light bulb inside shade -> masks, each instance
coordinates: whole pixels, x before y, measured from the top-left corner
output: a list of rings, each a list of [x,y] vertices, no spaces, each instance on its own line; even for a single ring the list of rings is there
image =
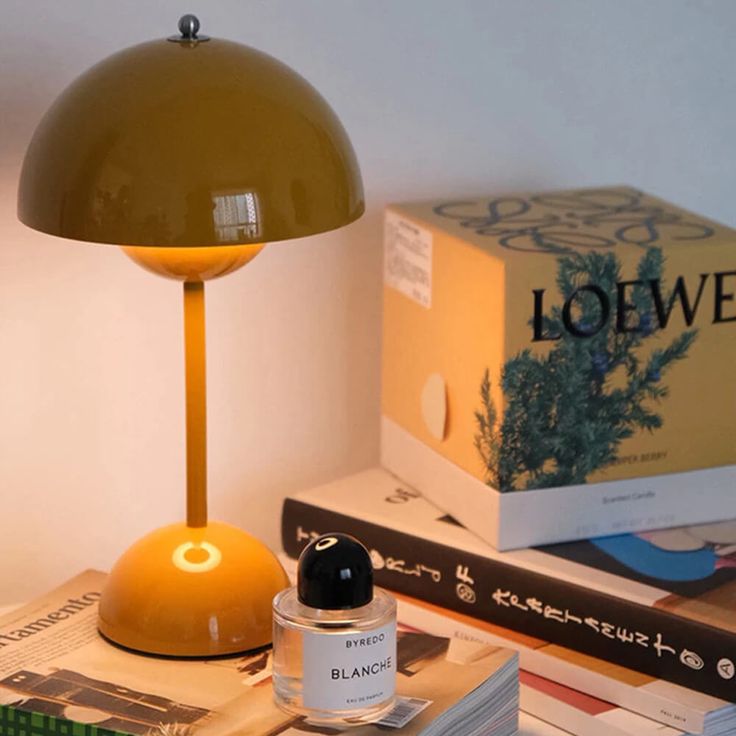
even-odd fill
[[[134,261],[147,270],[172,279],[191,282],[209,280],[229,274],[247,264],[264,248],[266,244],[245,244],[243,245],[188,247],[122,246],[122,250]]]

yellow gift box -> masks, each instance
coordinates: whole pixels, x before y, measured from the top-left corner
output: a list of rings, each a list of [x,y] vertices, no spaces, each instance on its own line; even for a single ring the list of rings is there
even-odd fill
[[[383,464],[498,547],[517,546],[736,516],[736,498],[732,488],[736,458],[736,232],[630,187],[612,187],[391,205],[386,214],[382,392]],[[517,521],[505,509],[516,508]]]

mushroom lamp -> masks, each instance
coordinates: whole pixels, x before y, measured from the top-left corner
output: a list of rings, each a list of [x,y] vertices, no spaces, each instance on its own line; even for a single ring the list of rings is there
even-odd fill
[[[316,90],[293,70],[268,55],[241,44],[200,35],[198,19],[188,14],[179,21],[179,35],[129,47],[99,62],[74,81],[51,106],[37,128],[24,158],[18,193],[18,219],[35,230],[73,240],[116,245],[145,269],[183,283],[186,398],[187,521],[157,529],[132,545],[114,565],[101,598],[98,625],[102,634],[116,644],[149,654],[206,657],[250,650],[271,643],[271,597],[288,584],[282,566],[264,544],[234,526],[207,519],[204,282],[243,267],[269,243],[308,236],[342,227],[358,218],[364,209],[360,172],[350,141],[334,112]]]

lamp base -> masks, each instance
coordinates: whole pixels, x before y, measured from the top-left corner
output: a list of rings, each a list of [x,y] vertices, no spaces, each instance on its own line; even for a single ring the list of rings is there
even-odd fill
[[[219,522],[209,522],[205,527],[193,528],[182,523],[170,525],[151,532],[128,549],[113,567],[100,600],[98,626],[101,633],[116,644],[148,654],[202,658],[243,652],[270,644],[272,640],[272,599],[276,593],[288,586],[288,578],[274,554],[260,541],[236,527]]]

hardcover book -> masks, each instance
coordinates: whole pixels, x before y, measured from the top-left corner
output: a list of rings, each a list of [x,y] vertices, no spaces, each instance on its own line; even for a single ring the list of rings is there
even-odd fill
[[[708,736],[725,736],[736,733],[736,705],[569,649],[492,624],[462,613],[394,592],[398,605],[398,616],[401,624],[409,629],[435,635],[515,649],[519,652],[521,709],[547,722],[578,734],[571,726],[582,725],[581,736],[593,733],[600,736],[591,717],[598,717],[605,722],[631,729],[623,732],[639,736],[649,732],[661,736],[687,733]],[[284,554],[279,557],[288,574],[295,580],[297,561]]]
[[[736,442],[736,415],[725,408],[736,404],[736,258],[736,231],[676,207],[628,186],[422,202],[391,206],[386,214],[382,390],[382,464],[496,547],[504,549],[736,517]]]
[[[288,498],[283,505],[282,539],[285,552],[295,557],[315,534],[341,531],[355,535],[371,549],[377,582],[384,587],[649,675],[732,703],[736,695],[736,522],[726,522],[648,533],[630,534],[500,553],[383,469],[372,469]],[[695,702],[683,696],[683,704]]]
[[[208,660],[180,660],[139,655],[118,648],[101,638],[96,628],[97,605],[106,575],[89,570],[38,600],[0,618],[0,732],[5,736],[278,736],[300,736],[336,733],[335,729],[318,727],[280,711],[272,700],[270,650],[265,648],[246,655]],[[350,729],[358,736],[376,736],[392,731],[413,736],[440,736],[451,732],[460,736],[511,736],[517,730],[518,668],[516,652],[491,646],[402,630],[398,638],[397,667],[397,706],[379,722]]]

